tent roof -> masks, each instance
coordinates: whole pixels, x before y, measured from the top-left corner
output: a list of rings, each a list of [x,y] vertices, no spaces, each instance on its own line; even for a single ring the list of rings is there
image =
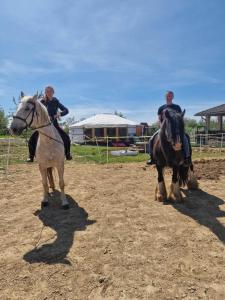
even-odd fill
[[[106,114],[98,114],[82,121],[74,124],[69,127],[72,128],[95,128],[114,127],[125,127],[136,126],[140,124],[122,117],[118,116],[114,114],[108,114],[104,113]]]
[[[225,104],[224,104],[208,109],[195,114],[195,116],[212,116],[225,115]]]

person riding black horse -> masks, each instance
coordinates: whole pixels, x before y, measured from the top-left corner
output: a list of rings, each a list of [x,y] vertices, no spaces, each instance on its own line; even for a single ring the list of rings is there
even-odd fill
[[[174,93],[171,91],[167,91],[166,95],[166,104],[163,105],[159,107],[158,111],[159,123],[161,124],[163,120],[163,115],[165,110],[168,109],[172,110],[178,113],[182,113],[181,107],[178,105],[173,103]],[[183,147],[184,159],[184,163],[185,165],[189,165],[191,162],[190,146],[190,142],[188,137],[185,133],[184,135],[183,140]],[[155,164],[155,160],[153,156],[153,147],[155,139],[159,132],[159,129],[152,137],[150,140],[149,144],[149,148],[150,160],[148,161],[147,162],[148,165],[152,165]]]
[[[47,108],[51,121],[58,131],[63,141],[65,149],[65,155],[67,160],[71,160],[72,158],[71,154],[70,153],[70,147],[71,143],[70,138],[64,130],[59,126],[58,121],[59,118],[68,114],[69,112],[67,108],[63,105],[60,102],[56,97],[53,97],[54,93],[54,88],[48,85],[45,89],[45,95],[42,100],[41,98],[41,103]],[[36,149],[39,134],[38,131],[35,131],[30,138],[28,143],[29,151],[29,157],[26,162],[33,162],[34,160]],[[58,110],[62,110],[59,113]]]

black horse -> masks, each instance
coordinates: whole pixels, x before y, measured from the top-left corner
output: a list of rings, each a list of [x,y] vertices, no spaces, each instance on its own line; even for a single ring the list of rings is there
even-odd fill
[[[198,189],[198,183],[193,171],[193,164],[191,160],[189,165],[184,165],[184,155],[183,148],[185,135],[184,128],[184,123],[183,118],[185,111],[178,113],[172,110],[168,109],[164,112],[163,120],[161,124],[159,134],[156,136],[153,147],[153,155],[155,159],[156,163],[156,167],[158,172],[158,182],[155,195],[156,200],[161,201],[171,200],[172,201],[182,201],[182,195],[179,187],[187,185],[189,189]],[[169,196],[167,198],[167,193],[166,189],[163,175],[163,171],[165,167],[169,167],[173,170],[171,187],[170,188]],[[191,154],[191,147],[189,137],[187,137],[189,142],[190,152]]]

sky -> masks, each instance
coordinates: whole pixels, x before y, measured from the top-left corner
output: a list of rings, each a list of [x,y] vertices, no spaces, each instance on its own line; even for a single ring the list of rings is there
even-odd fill
[[[6,112],[11,111],[14,106],[12,100],[13,95],[17,98],[21,90],[30,95],[42,90],[47,84],[55,87],[55,95],[70,111],[70,117],[74,116],[76,120],[98,113],[112,113],[116,110],[121,112],[128,118],[135,121],[153,123],[157,118],[157,108],[165,102],[165,92],[172,89],[175,95],[174,102],[186,109],[186,117],[192,117],[196,112],[225,103],[225,0],[219,0],[118,0],[19,0],[0,0],[0,105]]]

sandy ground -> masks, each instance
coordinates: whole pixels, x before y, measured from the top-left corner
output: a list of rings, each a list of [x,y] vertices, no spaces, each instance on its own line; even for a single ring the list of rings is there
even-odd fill
[[[187,196],[183,204],[165,205],[154,201],[154,192],[156,180],[156,171],[153,167],[145,169],[141,163],[134,163],[118,165],[87,165],[67,164],[66,169],[66,189],[71,208],[67,212],[60,209],[59,196],[57,192],[51,198],[51,206],[41,210],[42,189],[37,165],[18,165],[11,169],[10,181],[0,180],[0,299],[134,299],[225,299],[225,191],[225,162],[216,161],[202,162],[195,165],[200,179],[200,191],[185,192]]]

